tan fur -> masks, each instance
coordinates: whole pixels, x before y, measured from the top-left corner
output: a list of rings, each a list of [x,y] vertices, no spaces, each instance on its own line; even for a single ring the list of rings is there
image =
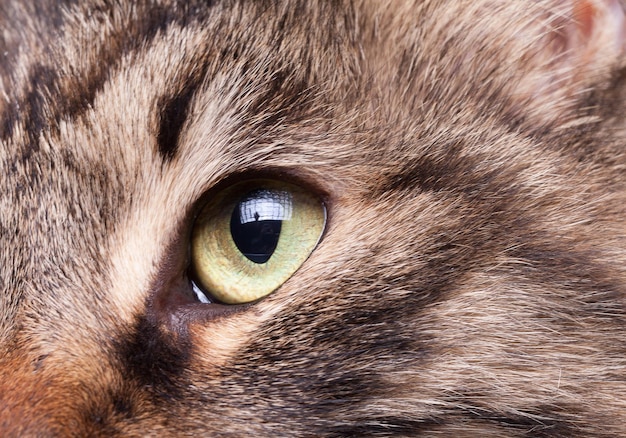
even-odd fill
[[[73,2],[0,0],[0,436],[300,436],[495,436],[626,437],[626,161],[625,88],[626,14],[619,0],[548,0],[516,1],[466,0],[291,2],[215,1]],[[217,190],[255,175],[298,183],[324,200],[329,215],[324,237],[310,257],[286,283],[260,302],[227,309],[190,300],[189,240],[196,215]]]

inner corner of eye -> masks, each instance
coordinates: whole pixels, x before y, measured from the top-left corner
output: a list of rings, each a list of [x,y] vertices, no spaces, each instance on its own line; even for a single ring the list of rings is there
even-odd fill
[[[296,185],[273,180],[253,180],[231,186],[216,194],[202,209],[194,226],[191,243],[192,265],[198,283],[193,283],[193,289],[200,303],[217,302],[229,304],[239,304],[257,300],[273,292],[295,272],[315,248],[324,230],[326,214],[324,205],[316,195]]]
[[[207,297],[207,296],[198,286],[194,280],[191,280],[191,283],[192,289],[198,301],[204,304],[209,304],[213,302]]]

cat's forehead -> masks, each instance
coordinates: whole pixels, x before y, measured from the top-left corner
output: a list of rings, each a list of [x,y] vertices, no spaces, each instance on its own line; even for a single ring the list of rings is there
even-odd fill
[[[9,26],[5,59],[15,64],[13,70],[2,75],[0,86],[9,96],[0,106],[3,122],[0,134],[15,147],[27,149],[34,140],[22,136],[26,129],[50,137],[54,149],[64,148],[80,162],[104,161],[108,165],[116,160],[124,172],[135,166],[138,172],[154,172],[150,166],[170,162],[180,151],[188,161],[194,150],[205,157],[213,151],[240,168],[264,162],[270,151],[274,156],[315,157],[315,161],[345,161],[355,142],[380,164],[398,158],[386,153],[397,149],[404,137],[453,130],[476,117],[473,96],[466,92],[478,83],[496,104],[500,94],[497,66],[506,69],[507,56],[492,49],[483,34],[507,27],[497,20],[479,23],[429,19],[437,9],[448,10],[450,17],[462,11],[476,13],[491,6],[476,1],[476,5],[435,3],[393,6],[403,13],[391,15],[383,5],[336,3],[286,5],[227,2],[211,5],[191,3],[151,6],[141,2],[86,10],[80,4],[52,7],[49,13],[30,15],[15,5],[18,23],[44,29],[31,35]],[[516,32],[502,31],[500,48],[515,49]],[[442,85],[438,82],[445,75],[455,80]],[[412,115],[398,123],[398,114]],[[386,138],[370,138],[386,131]],[[33,52],[42,55],[35,62]]]
[[[408,7],[405,14],[391,15],[375,4],[303,3],[296,8],[279,4],[223,2],[212,7],[193,3],[155,7],[142,3],[88,10],[77,4],[52,9],[51,14],[30,15],[14,5],[17,22],[33,29],[46,22],[45,31],[29,33],[10,26],[5,38],[23,41],[5,55],[15,67],[2,75],[3,102],[0,109],[2,115],[3,163],[11,171],[4,183],[18,209],[5,214],[8,229],[20,230],[24,252],[9,263],[26,266],[25,270],[60,270],[81,255],[102,274],[102,279],[90,279],[95,290],[99,281],[124,278],[124,285],[105,297],[126,310],[139,306],[155,265],[167,244],[168,237],[202,193],[227,176],[252,169],[291,172],[305,179],[312,175],[338,197],[347,189],[366,194],[386,173],[392,177],[416,159],[423,170],[444,159],[447,144],[461,149],[468,140],[484,145],[499,133],[472,103],[478,95],[465,92],[479,82],[485,95],[501,96],[497,75],[475,67],[499,65],[486,43],[467,54],[462,45],[473,46],[494,23],[468,23],[442,31],[446,20],[430,20],[429,3]],[[480,10],[481,6],[435,4],[435,8]],[[444,85],[437,82],[441,76],[454,74],[459,77]],[[75,286],[84,281],[78,276],[63,280]],[[137,252],[147,256],[129,264]],[[116,256],[104,260],[101,255],[110,251]],[[491,83],[480,84],[487,73]]]

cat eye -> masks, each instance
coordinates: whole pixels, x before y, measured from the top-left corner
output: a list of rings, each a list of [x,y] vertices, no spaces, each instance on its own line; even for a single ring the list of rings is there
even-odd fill
[[[274,180],[265,179],[246,181],[229,187],[215,195],[202,209],[194,225],[191,240],[191,255],[192,273],[197,283],[193,289],[201,302],[217,301],[226,304],[241,304],[257,300],[271,293],[284,283],[305,261],[319,242],[325,226],[326,210],[321,200],[309,191],[296,185]]]

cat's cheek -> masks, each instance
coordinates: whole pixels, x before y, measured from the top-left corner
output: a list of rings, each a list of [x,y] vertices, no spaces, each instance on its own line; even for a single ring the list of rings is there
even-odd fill
[[[194,357],[196,362],[192,365],[205,373],[216,371],[230,363],[236,355],[255,334],[261,321],[260,315],[253,313],[242,313],[205,323],[198,322],[189,324],[189,340],[193,350],[197,353]]]

